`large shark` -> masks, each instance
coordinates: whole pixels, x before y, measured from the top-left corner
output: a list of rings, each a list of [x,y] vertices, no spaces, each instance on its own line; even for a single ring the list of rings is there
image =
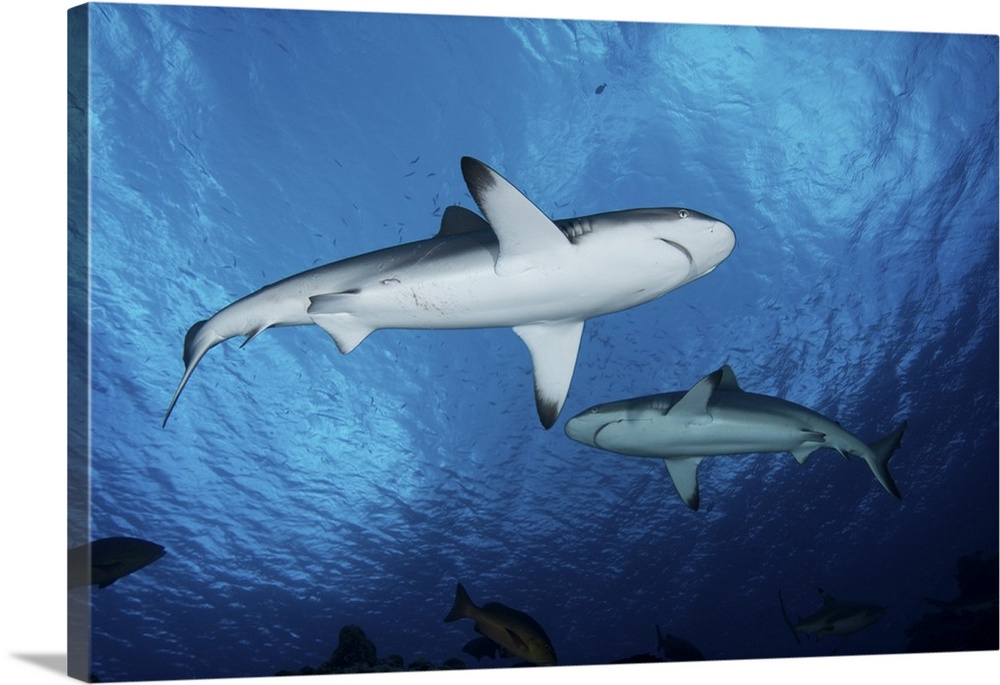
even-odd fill
[[[871,625],[881,618],[887,607],[847,601],[839,601],[823,589],[817,588],[823,599],[823,607],[793,624],[786,610],[780,590],[779,591],[779,602],[783,618],[799,644],[798,632],[814,636],[818,639],[827,636],[839,636],[843,639],[834,651],[838,650],[846,637]]]
[[[288,277],[228,305],[207,320],[194,324],[187,333],[184,348],[185,371],[164,417],[164,425],[195,367],[210,348],[232,337],[246,336],[245,344],[270,327],[315,324],[330,335],[342,353],[348,353],[378,328],[444,329],[511,327],[528,347],[533,364],[537,410],[546,429],[556,421],[568,393],[585,320],[645,303],[710,272],[730,254],[736,242],[732,229],[722,221],[686,208],[635,209],[553,221],[496,171],[469,156],[460,163],[470,193],[487,220],[457,206],[447,209],[436,237],[352,257]]]
[[[697,468],[703,458],[710,456],[789,451],[801,465],[817,449],[832,448],[846,457],[858,456],[865,460],[881,485],[897,499],[901,495],[888,470],[889,459],[900,444],[906,425],[905,421],[892,433],[869,446],[834,421],[810,409],[779,398],[742,391],[731,368],[726,365],[702,379],[687,392],[673,392],[597,405],[570,419],[565,426],[566,435],[579,442],[623,455],[662,458],[680,496],[693,511],[699,507]]]

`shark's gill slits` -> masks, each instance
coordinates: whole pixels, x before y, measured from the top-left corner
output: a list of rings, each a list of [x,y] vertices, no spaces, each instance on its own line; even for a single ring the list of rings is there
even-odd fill
[[[690,267],[694,267],[694,260],[690,251],[684,246],[674,241],[669,240],[662,238],[658,239],[676,249],[684,255],[687,260]]]

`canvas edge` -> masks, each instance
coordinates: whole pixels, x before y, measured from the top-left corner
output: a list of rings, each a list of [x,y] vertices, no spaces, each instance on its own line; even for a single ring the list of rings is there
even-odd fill
[[[67,9],[67,373],[67,546],[83,545],[90,540],[90,442],[89,427],[90,405],[90,266],[89,89],[89,4]],[[84,585],[67,593],[67,676],[90,682],[90,585]],[[84,557],[85,568],[76,570],[85,574],[89,571],[89,558]]]

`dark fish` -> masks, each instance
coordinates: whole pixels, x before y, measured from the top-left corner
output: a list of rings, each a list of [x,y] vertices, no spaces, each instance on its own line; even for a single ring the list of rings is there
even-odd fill
[[[553,665],[557,664],[555,652],[548,637],[540,625],[528,615],[499,603],[491,602],[479,608],[474,604],[462,584],[458,583],[456,587],[456,595],[453,607],[443,621],[450,622],[469,617],[475,622],[474,630],[494,642],[500,647],[501,656],[505,658],[515,656],[536,665]]]
[[[478,661],[482,658],[487,657],[495,660],[497,652],[500,648],[498,644],[486,636],[474,639],[466,644],[462,649],[463,652],[475,657]]]
[[[606,83],[603,83],[598,86],[597,86],[595,90],[595,94],[599,94],[603,93],[606,87]]]
[[[68,550],[68,587],[72,588],[95,584],[100,588],[105,588],[119,579],[136,571],[158,560],[166,553],[164,547],[158,544],[137,538],[125,537],[108,537]]]
[[[662,652],[665,658],[670,661],[691,661],[704,660],[705,658],[698,648],[689,642],[681,638],[668,634],[662,633],[659,625],[656,625],[657,639],[657,649]]]

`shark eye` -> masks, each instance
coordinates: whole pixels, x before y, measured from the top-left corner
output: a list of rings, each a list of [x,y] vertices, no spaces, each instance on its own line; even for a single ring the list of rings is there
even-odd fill
[[[684,209],[680,209],[679,211],[678,209],[678,216],[682,219],[686,218],[690,215],[689,214],[688,210]]]

